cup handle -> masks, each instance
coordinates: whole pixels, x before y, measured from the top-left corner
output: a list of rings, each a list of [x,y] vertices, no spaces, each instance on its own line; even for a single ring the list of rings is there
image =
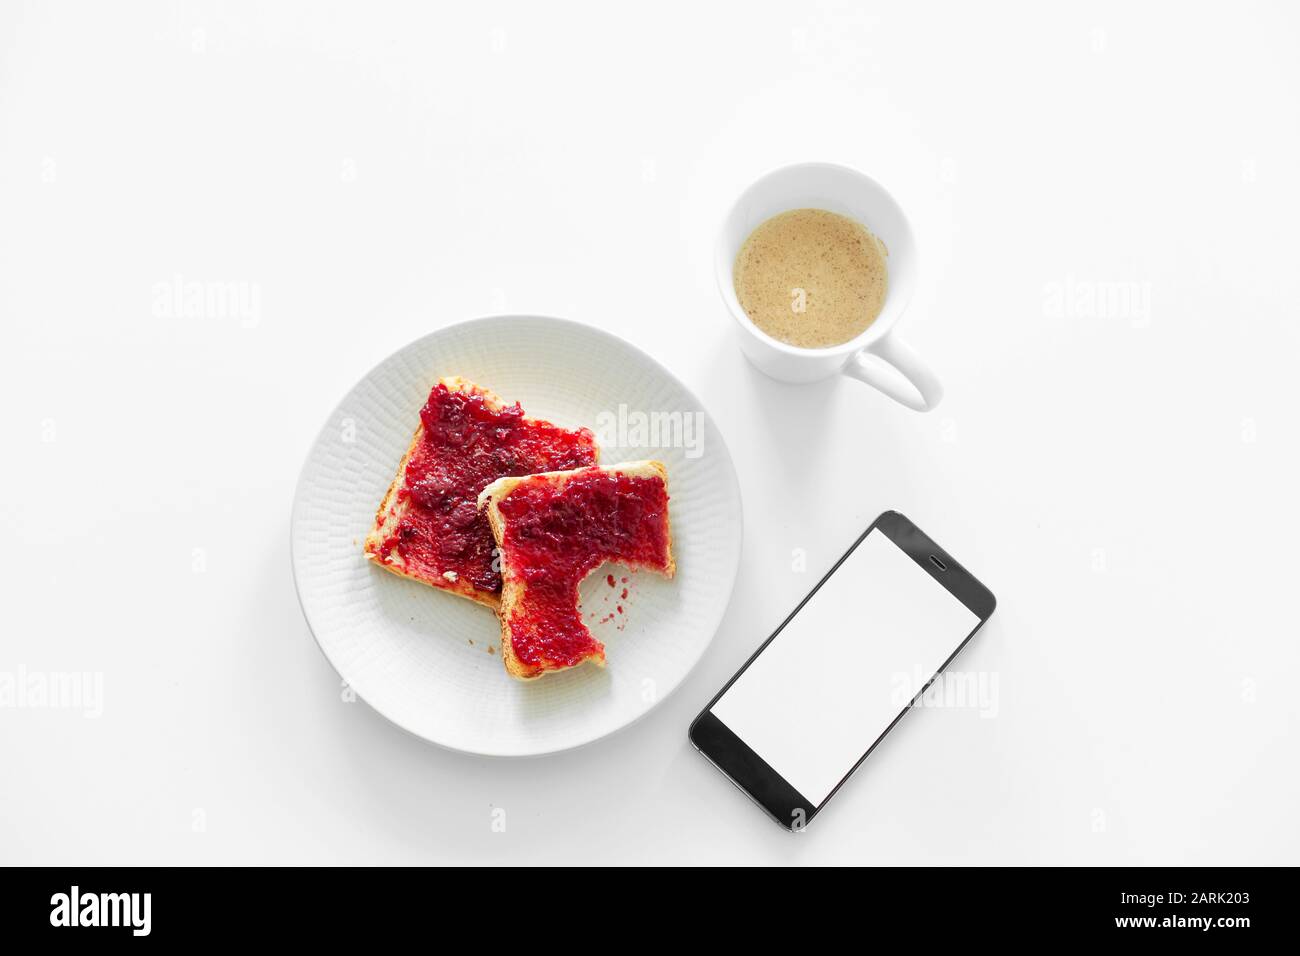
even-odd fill
[[[943,388],[937,376],[910,346],[890,333],[853,354],[843,370],[846,375],[872,386],[907,407],[922,412],[933,410],[943,398]],[[865,356],[872,356],[881,361],[872,363]]]

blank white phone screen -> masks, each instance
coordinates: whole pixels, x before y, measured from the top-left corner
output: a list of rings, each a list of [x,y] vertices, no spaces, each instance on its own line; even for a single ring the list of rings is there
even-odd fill
[[[979,619],[882,532],[874,529],[712,707],[712,713],[815,807],[820,804],[979,623]]]

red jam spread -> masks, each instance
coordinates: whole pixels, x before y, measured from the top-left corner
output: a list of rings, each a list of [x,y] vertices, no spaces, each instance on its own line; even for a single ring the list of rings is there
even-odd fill
[[[395,549],[410,571],[435,580],[464,581],[481,591],[500,592],[502,578],[493,561],[495,545],[487,519],[477,510],[477,496],[486,485],[498,478],[555,470],[569,470],[593,464],[598,459],[593,434],[587,429],[567,430],[543,421],[526,420],[519,404],[493,410],[480,392],[462,392],[438,383],[420,413],[423,430],[409,458],[397,499],[407,506],[394,531],[381,546],[380,557],[386,562]]]
[[[506,522],[502,548],[510,573],[526,584],[509,620],[513,652],[525,665],[537,671],[572,666],[593,655],[603,657],[604,646],[594,638],[583,623],[578,607],[578,586],[586,576],[606,561],[660,569],[667,567],[669,543],[668,495],[662,478],[630,476],[594,469],[575,476],[560,486],[544,480],[523,482],[497,505]]]

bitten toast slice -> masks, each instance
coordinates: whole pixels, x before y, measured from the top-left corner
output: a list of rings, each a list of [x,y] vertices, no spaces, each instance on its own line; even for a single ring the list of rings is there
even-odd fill
[[[542,420],[527,417],[518,403],[509,406],[491,391],[457,376],[436,382],[420,412],[420,422],[377,513],[375,523],[363,546],[368,559],[389,571],[478,602],[496,611],[500,605],[501,577],[494,559],[495,543],[486,518],[478,511],[477,496],[486,485],[499,478],[596,464],[600,453],[589,429],[565,429]]]
[[[580,617],[578,586],[585,577],[607,561],[654,570],[670,578],[675,574],[665,465],[657,461],[638,461],[611,467],[593,467],[500,479],[487,486],[478,497],[499,548],[503,595],[499,612],[502,629],[502,657],[509,675],[526,681],[589,661],[604,666],[605,648],[589,631]]]

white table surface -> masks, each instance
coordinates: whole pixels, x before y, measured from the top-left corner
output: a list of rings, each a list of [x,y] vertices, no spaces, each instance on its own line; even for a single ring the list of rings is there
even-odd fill
[[[653,5],[633,12],[501,3],[482,10],[160,2],[133,5],[9,3],[0,12],[0,423],[3,430],[0,673],[102,673],[102,717],[67,708],[0,707],[0,861],[46,863],[382,863],[1298,863],[1300,633],[1296,625],[1300,179],[1300,13],[1281,4],[1156,7],[1103,2],[1050,13],[1037,4]],[[604,326],[652,352],[698,393],[726,435],[743,487],[747,539],[732,607],[700,666],[647,720],[581,751],[523,762],[471,758],[423,744],[343,695],[298,611],[288,559],[289,503],[307,446],[337,400],[372,365],[419,334],[466,317],[501,312],[557,314]],[[781,833],[687,745],[687,722],[876,514],[891,507],[909,515],[995,590],[1000,606],[961,664],[998,680],[997,708],[930,709],[911,715],[804,835]],[[764,379],[742,360],[713,285],[710,250],[724,206],[761,171],[808,158],[855,164],[890,186],[914,219],[923,278],[905,335],[941,372],[949,394],[937,412],[920,416],[847,379],[798,389]],[[250,317],[170,315],[165,287],[175,281],[236,284],[259,297]]]

